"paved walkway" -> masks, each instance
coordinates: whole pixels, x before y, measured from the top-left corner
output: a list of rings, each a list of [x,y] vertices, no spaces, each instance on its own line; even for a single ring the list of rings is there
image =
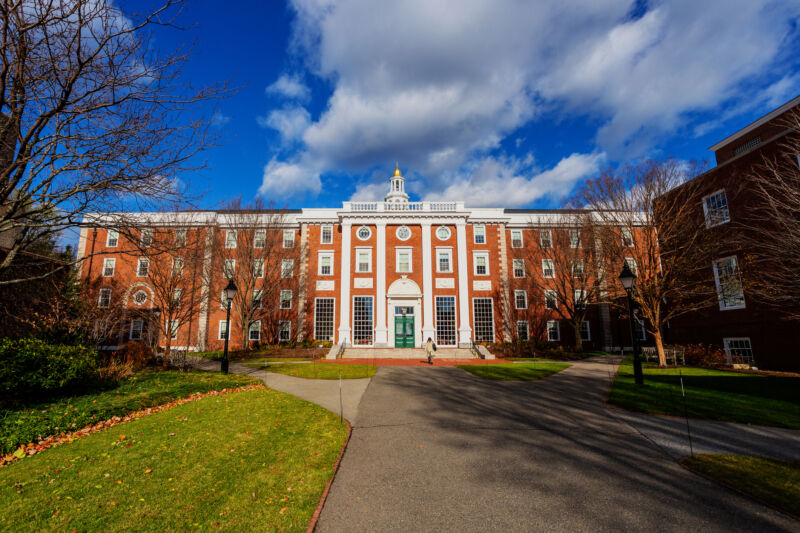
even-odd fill
[[[317,531],[488,531],[573,530],[797,531],[798,522],[684,470],[665,452],[603,402],[615,366],[600,358],[576,363],[569,369],[539,382],[495,382],[481,379],[455,368],[382,367],[371,381],[357,413],[350,442],[320,518]]]

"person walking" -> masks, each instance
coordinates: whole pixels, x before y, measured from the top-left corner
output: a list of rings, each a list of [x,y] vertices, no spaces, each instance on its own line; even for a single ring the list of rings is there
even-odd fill
[[[429,336],[426,343],[425,350],[427,355],[427,359],[429,364],[433,365],[434,355],[437,348],[435,344]]]

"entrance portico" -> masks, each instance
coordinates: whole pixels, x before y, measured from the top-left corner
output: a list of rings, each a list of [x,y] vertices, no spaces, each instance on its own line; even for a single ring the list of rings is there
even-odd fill
[[[423,342],[421,329],[422,321],[421,308],[422,294],[418,284],[404,276],[392,283],[389,287],[386,294],[387,304],[387,313],[389,328],[388,347],[422,347]],[[406,342],[410,327],[412,334],[412,341],[410,345]],[[398,333],[398,324],[402,324],[401,328]]]

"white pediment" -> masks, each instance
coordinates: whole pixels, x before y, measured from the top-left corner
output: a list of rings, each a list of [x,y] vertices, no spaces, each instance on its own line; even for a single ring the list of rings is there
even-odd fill
[[[401,278],[396,280],[388,287],[387,296],[392,297],[421,297],[422,295],[419,286],[412,280],[411,280],[406,277]]]

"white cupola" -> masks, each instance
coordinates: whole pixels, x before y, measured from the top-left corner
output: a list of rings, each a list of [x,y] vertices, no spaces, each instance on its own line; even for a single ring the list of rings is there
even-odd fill
[[[388,203],[409,203],[409,196],[405,193],[404,186],[404,179],[399,169],[399,165],[397,165],[393,175],[390,179],[390,192],[385,196],[384,201]]]

